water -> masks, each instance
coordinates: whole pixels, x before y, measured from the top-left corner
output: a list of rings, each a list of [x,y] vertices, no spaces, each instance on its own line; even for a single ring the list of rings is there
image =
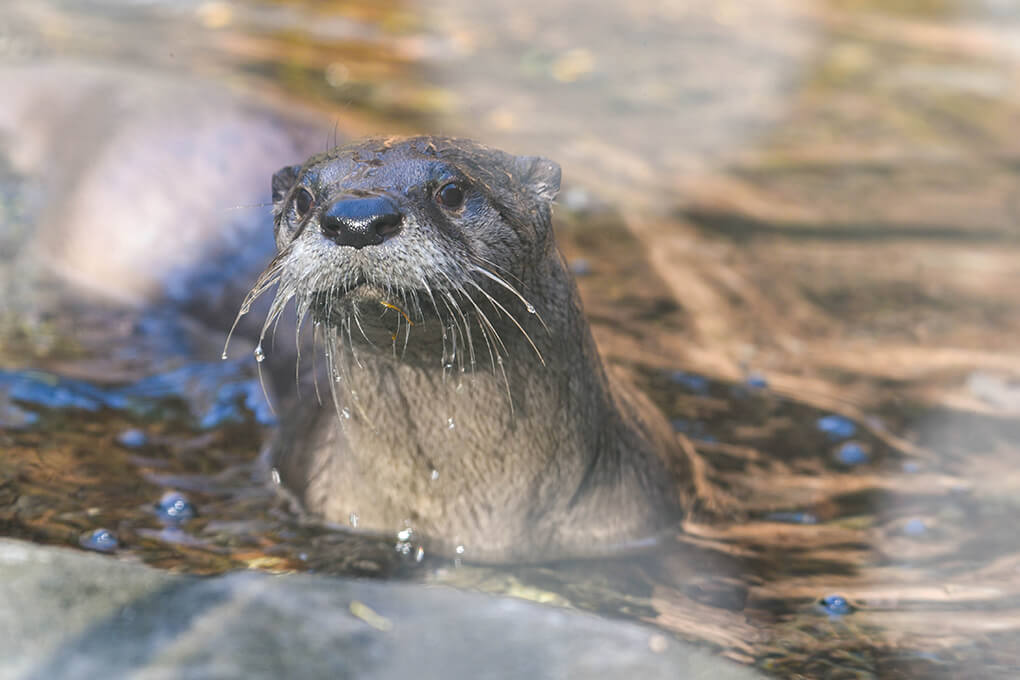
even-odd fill
[[[1017,458],[1020,439],[1020,243],[1017,239],[1020,95],[1016,87],[1020,18],[1004,3],[855,1],[630,3],[602,8],[561,0],[551,3],[322,4],[266,3],[246,7],[214,3],[41,3],[0,9],[0,58],[10,63],[52,56],[144,65],[160,77],[192,72],[310,105],[324,120],[321,144],[338,135],[443,130],[562,162],[566,187],[557,214],[558,238],[576,274],[599,347],[658,403],[702,458],[718,506],[697,513],[652,551],[605,560],[500,568],[471,566],[469,545],[455,562],[441,560],[410,539],[356,535],[299,522],[273,491],[256,457],[274,421],[258,385],[253,355],[227,363],[175,319],[145,318],[116,305],[81,304],[70,290],[47,286],[23,309],[28,279],[11,262],[41,208],[40,184],[0,161],[0,241],[7,303],[0,311],[0,530],[8,536],[104,551],[167,568],[210,574],[241,567],[419,579],[515,595],[646,623],[782,677],[1016,677],[1020,661],[1020,556]],[[167,522],[165,508],[188,511],[186,521]]]

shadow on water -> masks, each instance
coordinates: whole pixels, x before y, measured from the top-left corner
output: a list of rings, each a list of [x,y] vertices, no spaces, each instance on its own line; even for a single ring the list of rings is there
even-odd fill
[[[1020,19],[987,3],[835,1],[751,10],[726,2],[583,13],[569,1],[505,14],[494,6],[439,2],[428,11],[404,4],[162,3],[131,11],[53,2],[15,13],[3,47],[12,61],[57,55],[201,72],[327,112],[343,135],[420,130],[469,134],[511,148],[532,147],[564,161],[568,181],[556,217],[561,243],[579,282],[600,348],[657,401],[700,462],[699,483],[712,499],[650,553],[597,561],[496,568],[440,561],[407,540],[353,534],[303,521],[273,492],[257,459],[273,422],[252,361],[218,361],[218,342],[177,316],[98,303],[51,282],[27,308],[2,308],[0,402],[0,534],[34,541],[106,551],[164,568],[207,574],[242,568],[417,579],[503,593],[649,623],[783,677],[1015,677],[1020,660],[1020,557],[1017,455],[1020,438],[1018,171],[1016,66]],[[40,183],[4,166],[0,194],[5,279],[26,289],[17,259],[40,203]],[[146,26],[169,49],[153,50],[150,41],[108,40]],[[555,9],[579,16],[573,31],[545,15]],[[750,61],[776,72],[741,81]],[[661,48],[624,56],[645,35]],[[505,25],[485,49],[485,26]],[[675,52],[662,47],[676,35],[687,41]]]

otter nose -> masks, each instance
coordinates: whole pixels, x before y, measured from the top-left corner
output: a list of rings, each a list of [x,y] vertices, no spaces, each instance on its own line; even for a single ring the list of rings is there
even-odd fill
[[[374,197],[347,198],[336,201],[321,215],[320,224],[323,234],[339,245],[350,246],[359,249],[367,246],[380,244],[398,232],[402,221],[402,215],[392,201],[385,197]]]

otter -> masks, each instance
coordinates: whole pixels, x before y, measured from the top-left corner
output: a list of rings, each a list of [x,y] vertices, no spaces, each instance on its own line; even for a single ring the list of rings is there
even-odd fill
[[[271,179],[277,253],[242,305],[242,316],[258,296],[275,286],[276,295],[261,331],[265,337],[291,301],[324,357],[327,386],[318,385],[319,403],[299,398],[268,451],[275,478],[310,513],[331,522],[426,543],[429,550],[478,562],[540,561],[611,554],[644,543],[678,523],[692,499],[691,469],[669,423],[651,402],[603,364],[583,312],[576,285],[554,240],[550,209],[560,187],[561,167],[545,158],[513,155],[467,140],[438,137],[369,139],[340,147],[279,171]]]

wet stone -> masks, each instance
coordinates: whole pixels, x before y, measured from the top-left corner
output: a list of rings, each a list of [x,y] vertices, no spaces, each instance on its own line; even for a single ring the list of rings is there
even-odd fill
[[[79,545],[85,549],[99,552],[110,553],[114,552],[119,546],[119,542],[116,536],[111,531],[101,528],[80,536]]]
[[[681,371],[674,371],[670,376],[671,381],[689,391],[699,394],[707,394],[709,387],[709,381],[705,377]]]
[[[700,422],[687,420],[680,418],[670,420],[674,431],[685,434],[693,440],[704,442],[709,442],[716,441],[716,437],[706,432],[705,424]]]
[[[849,466],[856,466],[867,462],[869,458],[867,451],[857,442],[846,442],[837,449],[836,458],[841,464]]]
[[[768,382],[765,377],[757,373],[750,373],[746,379],[746,385],[753,388],[764,389],[768,387]]]
[[[144,431],[137,429],[129,429],[119,434],[116,439],[117,443],[128,448],[139,448],[145,446],[148,442],[148,437]]]
[[[10,400],[49,409],[74,409],[94,412],[107,405],[108,396],[99,389],[80,381],[63,379],[49,374],[31,371],[17,372],[0,371],[0,391],[6,392]]]
[[[814,514],[807,512],[794,512],[782,511],[768,514],[765,518],[769,521],[787,523],[807,525],[813,525],[818,523],[818,519]]]
[[[919,518],[912,518],[905,523],[902,528],[903,534],[916,537],[923,535],[927,532],[927,526],[924,520]]]
[[[829,436],[832,439],[843,439],[851,437],[856,433],[856,425],[851,421],[843,416],[835,415],[829,415],[818,419],[816,424],[818,429]]]
[[[105,677],[352,678],[439,680],[484,677],[490,680],[576,678],[683,680],[691,678],[744,679],[759,677],[757,673],[648,628],[523,601],[429,585],[386,583],[303,574],[274,576],[247,571],[206,578],[173,574],[103,556],[0,539],[0,619],[5,625],[0,647],[5,677],[80,679]]]
[[[28,427],[37,422],[39,418],[38,414],[22,409],[15,405],[10,403],[0,404],[0,428],[13,429],[18,429]]]
[[[275,425],[276,419],[264,395],[258,379],[249,377],[242,361],[215,362],[193,362],[171,371],[148,376],[120,390],[119,394],[132,409],[144,413],[161,400],[179,400],[184,402],[202,429],[213,429],[228,423],[244,423],[252,417],[260,424]]]

